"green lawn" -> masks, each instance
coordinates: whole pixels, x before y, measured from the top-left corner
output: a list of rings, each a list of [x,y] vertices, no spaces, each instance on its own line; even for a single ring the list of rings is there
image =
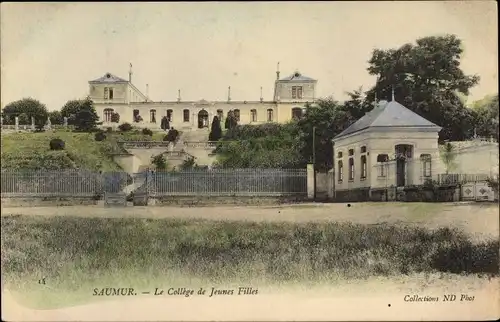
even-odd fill
[[[8,134],[2,133],[1,140],[2,149],[1,154],[1,168],[18,169],[51,169],[78,168],[91,170],[114,171],[120,170],[120,168],[112,159],[112,154],[118,152],[123,152],[116,142],[119,140],[162,140],[165,134],[161,132],[154,132],[152,137],[144,135],[137,130],[123,133],[119,132],[107,133],[106,140],[98,142],[94,140],[94,133],[80,133],[65,131],[34,133],[16,133]],[[61,138],[65,143],[65,151],[51,151],[49,148],[49,141],[54,138]]]
[[[137,289],[160,287],[220,285],[260,285],[324,283],[332,284],[341,280],[385,277],[424,273],[499,275],[499,240],[474,243],[462,232],[446,228],[431,231],[423,228],[386,225],[366,225],[347,223],[269,223],[166,219],[48,217],[29,216],[2,216],[2,278],[9,288],[37,307],[53,307],[87,302],[92,299],[92,289],[98,287],[133,287]],[[46,286],[37,285],[37,280],[46,277]]]

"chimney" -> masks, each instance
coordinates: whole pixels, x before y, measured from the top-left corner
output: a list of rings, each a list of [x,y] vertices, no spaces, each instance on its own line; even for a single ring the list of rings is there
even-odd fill
[[[150,100],[149,99],[149,84],[146,84],[146,101]]]
[[[276,80],[279,80],[280,75],[279,66],[280,63],[278,61],[277,65],[277,69],[276,73],[277,77]]]
[[[132,72],[133,74],[132,69],[132,63],[130,63],[129,74],[129,81],[131,84],[132,80]]]
[[[228,90],[228,102],[232,101],[231,100],[231,88],[229,85]]]
[[[178,93],[177,102],[180,102],[181,100],[181,91],[182,90],[178,89]]]
[[[260,102],[263,102],[262,87],[261,85],[260,90]]]

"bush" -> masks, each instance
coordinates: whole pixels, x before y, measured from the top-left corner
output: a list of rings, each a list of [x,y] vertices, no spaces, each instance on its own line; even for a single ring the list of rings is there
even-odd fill
[[[118,126],[118,129],[123,132],[127,132],[132,130],[133,128],[131,124],[129,123],[123,123]]]
[[[115,112],[115,114],[114,112],[111,116],[111,122],[115,123],[119,123],[120,119],[120,114],[119,114]]]
[[[101,132],[97,132],[94,137],[95,139],[95,141],[102,141],[106,139],[106,136],[104,132],[100,131]]]
[[[65,146],[65,142],[63,140],[58,138],[55,138],[51,140],[49,144],[50,148],[50,150],[64,150]]]
[[[145,135],[147,135],[152,136],[153,134],[152,130],[148,129],[149,128],[145,128],[142,130],[142,134]]]
[[[156,169],[161,170],[166,169],[167,165],[166,160],[163,154],[158,154],[160,155],[153,156],[152,159],[151,163],[154,165],[155,165]]]
[[[113,132],[113,128],[111,127],[107,127],[106,132],[108,133],[112,133]]]

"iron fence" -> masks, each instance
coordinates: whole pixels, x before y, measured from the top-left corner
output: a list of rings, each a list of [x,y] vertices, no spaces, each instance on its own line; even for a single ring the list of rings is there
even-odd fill
[[[474,182],[484,182],[488,180],[489,176],[486,174],[438,174],[437,178],[437,182],[440,184],[460,184]]]
[[[199,195],[210,196],[276,196],[299,195],[307,195],[307,174],[306,169],[206,169],[208,170],[172,172],[156,172],[151,174],[148,178],[150,181],[147,186],[151,193],[157,196],[195,196]]]

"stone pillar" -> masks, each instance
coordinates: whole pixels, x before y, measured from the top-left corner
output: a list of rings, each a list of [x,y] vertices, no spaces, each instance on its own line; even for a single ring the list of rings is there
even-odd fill
[[[314,189],[315,191],[314,182],[314,165],[312,164],[307,164],[307,198],[310,199],[314,199]]]
[[[35,130],[35,119],[32,115],[31,120],[31,128],[34,132]]]
[[[327,172],[327,188],[328,198],[329,200],[333,200],[334,198],[335,182],[335,178],[334,171],[335,170],[331,169]]]
[[[66,117],[63,118],[64,122],[63,124],[65,128],[66,127],[68,126],[68,118]]]
[[[0,119],[0,125],[2,129],[3,127],[3,116],[1,116]]]
[[[19,119],[16,115],[15,120],[15,131],[17,132],[19,129]]]

